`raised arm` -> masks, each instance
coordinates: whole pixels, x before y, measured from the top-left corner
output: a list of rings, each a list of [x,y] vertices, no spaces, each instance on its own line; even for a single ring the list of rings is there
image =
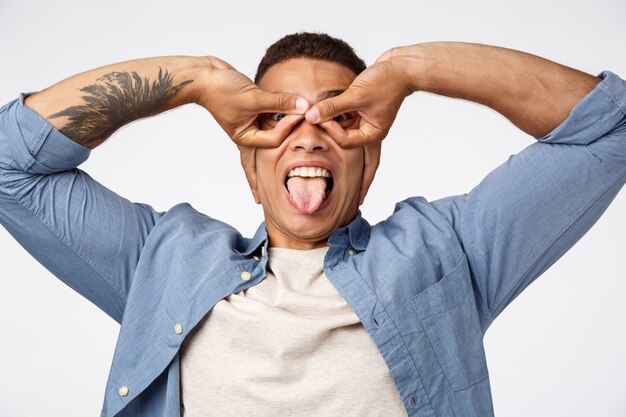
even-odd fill
[[[260,131],[254,116],[262,112],[281,111],[292,114],[306,110],[306,106],[296,110],[296,96],[266,93],[227,63],[215,57],[188,57],[176,56],[140,59],[97,68],[66,79],[40,92],[26,98],[25,104],[47,120],[64,135],[85,147],[94,148],[106,140],[114,132],[122,126],[138,119],[154,115],[184,104],[197,103],[209,110],[231,138],[239,145],[270,146],[278,144],[284,139],[283,130]]]
[[[337,137],[346,146],[357,146],[382,140],[386,136],[405,97],[417,91],[424,91],[446,96],[468,100],[489,106],[503,115],[523,131],[536,137],[543,136],[552,130],[565,119],[577,102],[600,82],[599,78],[534,55],[510,49],[477,44],[450,42],[434,42],[394,48],[386,52],[377,59],[376,63],[361,74],[344,94],[321,102],[311,108],[305,115],[310,122],[320,123],[326,121]],[[364,117],[358,130],[342,131],[329,120],[345,111],[358,111]]]
[[[536,137],[544,136],[563,122],[577,103],[600,82],[599,78],[528,53],[499,47],[476,44],[446,42],[422,44],[393,49],[380,57],[379,62],[391,60],[412,91],[426,91],[445,96],[459,98],[483,104],[497,111],[506,117],[521,130]]]
[[[18,99],[0,108],[0,222],[36,259],[67,284],[88,298],[116,320],[121,319],[134,271],[146,239],[162,215],[147,205],[132,203],[104,187],[76,167],[87,159],[91,149],[100,144],[122,125],[186,103],[196,102],[206,107],[237,144],[264,140],[264,147],[281,139],[282,129],[259,130],[255,120],[258,113],[268,111],[295,112],[296,96],[265,93],[229,65],[214,57],[165,57],[131,61],[92,70],[72,77],[36,94]],[[286,120],[282,125],[288,133],[290,120]]]
[[[526,53],[490,46],[456,43],[432,43],[392,49],[358,77],[350,88],[341,95],[316,104],[306,115],[308,120],[321,122],[335,139],[345,146],[373,145],[384,138],[403,99],[411,92],[421,90],[482,103],[500,112],[522,130],[537,137],[538,141],[510,158],[467,194],[435,201],[431,204],[446,218],[454,229],[467,256],[481,318],[484,329],[522,291],[582,237],[602,214],[626,182],[626,82],[608,71],[595,77]],[[346,111],[357,111],[363,116],[358,130],[344,130],[329,118]]]
[[[78,74],[26,98],[25,104],[47,119],[53,126],[66,136],[85,147],[94,148],[103,142],[120,127],[139,118],[150,116],[180,105],[195,102],[200,86],[197,80],[197,72],[201,67],[201,59],[191,58],[164,57],[139,60],[115,64]]]

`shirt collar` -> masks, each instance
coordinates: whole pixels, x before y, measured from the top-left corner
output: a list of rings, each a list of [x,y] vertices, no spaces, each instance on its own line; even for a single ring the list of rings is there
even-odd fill
[[[333,233],[329,239],[330,243],[336,242],[338,243],[347,236],[351,247],[359,251],[365,250],[369,241],[370,233],[370,224],[363,218],[359,210],[354,219],[347,225],[339,228]]]
[[[256,231],[252,239],[248,239],[241,254],[245,256],[249,256],[254,253],[261,252],[261,247],[264,247],[263,252],[267,254],[267,246],[268,238],[266,229],[265,222],[262,222]]]
[[[331,243],[347,235],[352,248],[361,251],[366,249],[369,240],[370,232],[370,225],[362,216],[359,210],[357,214],[350,223],[335,230],[329,239]],[[262,222],[255,233],[252,239],[248,239],[247,243],[241,253],[245,257],[261,251],[261,246],[266,254],[267,252],[268,237],[265,222]]]

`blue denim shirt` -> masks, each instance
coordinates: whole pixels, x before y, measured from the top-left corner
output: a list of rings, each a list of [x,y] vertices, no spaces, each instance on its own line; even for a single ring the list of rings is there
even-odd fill
[[[482,338],[490,324],[508,304],[574,244],[591,227],[626,182],[626,82],[606,71],[600,84],[579,102],[562,125],[498,167],[469,193],[429,202],[419,196],[398,203],[390,218],[371,227],[360,215],[332,234],[323,266],[328,278],[358,316],[389,367],[409,416],[432,417],[490,417],[493,410]],[[67,138],[23,104],[23,97],[0,108],[0,223],[50,271],[122,324],[106,389],[102,416],[180,416],[179,348],[185,337],[219,300],[263,281],[267,262],[267,236],[263,223],[251,240],[224,223],[197,212],[187,203],[159,213],[147,205],[132,203],[107,189],[76,167],[88,158],[89,150]]]

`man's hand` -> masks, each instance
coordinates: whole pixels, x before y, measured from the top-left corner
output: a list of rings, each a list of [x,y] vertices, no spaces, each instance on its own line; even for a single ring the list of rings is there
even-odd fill
[[[207,76],[205,92],[198,97],[197,102],[208,110],[233,141],[240,147],[259,148],[279,146],[302,116],[309,109],[309,104],[306,99],[290,94],[269,93],[261,89],[247,77],[225,62],[215,57],[208,57],[211,63]],[[258,116],[263,113],[282,113],[290,115],[301,115],[294,117],[284,117],[272,130],[262,130],[258,121]]]
[[[381,142],[387,135],[394,121],[401,104],[405,98],[413,92],[403,78],[396,64],[389,60],[389,53],[385,53],[377,60],[375,64],[365,70],[355,79],[347,90],[340,95],[321,101],[307,111],[305,118],[311,123],[317,123],[326,130],[331,137],[342,147],[364,147],[364,170],[362,182],[359,194],[359,204],[363,203],[380,161]],[[359,124],[355,128],[345,129],[333,119],[346,112],[356,112],[360,117]]]
[[[261,89],[248,78],[226,62],[214,57],[207,57],[210,62],[210,70],[206,72],[205,85],[206,87],[196,100],[198,104],[206,108],[238,147],[240,152],[241,163],[250,184],[256,187],[255,148],[278,147],[293,128],[304,116],[310,105],[306,99],[290,94],[269,93]],[[266,130],[261,129],[258,117],[264,113],[282,113],[287,114],[272,129]]]
[[[355,79],[347,90],[340,95],[321,101],[306,112],[306,119],[311,123],[319,123],[341,147],[355,147],[374,144],[382,141],[388,133],[404,98],[413,93],[406,81],[402,77],[396,63],[389,59],[388,53],[385,53],[371,66],[364,71]],[[360,121],[357,127],[350,129],[344,129],[333,118],[345,112],[357,112],[360,117]]]

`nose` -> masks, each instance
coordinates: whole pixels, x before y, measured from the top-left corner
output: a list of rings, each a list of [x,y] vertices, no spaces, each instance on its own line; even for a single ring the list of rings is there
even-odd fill
[[[314,152],[324,152],[329,149],[329,145],[327,135],[323,128],[310,123],[303,119],[294,129],[292,132],[291,139],[290,148],[295,151]]]

